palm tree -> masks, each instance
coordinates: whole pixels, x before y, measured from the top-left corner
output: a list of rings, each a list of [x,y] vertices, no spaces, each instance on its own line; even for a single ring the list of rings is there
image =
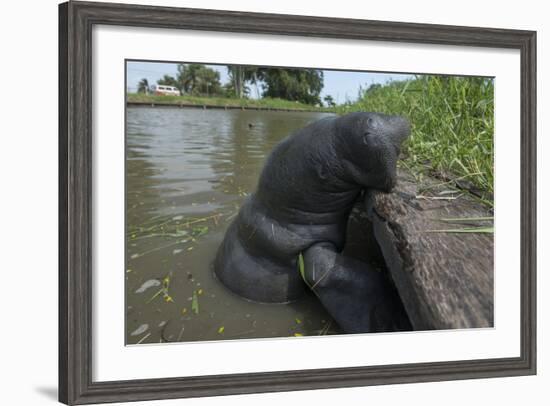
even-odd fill
[[[138,84],[138,88],[137,92],[139,93],[143,93],[147,94],[149,91],[149,86],[148,81],[146,78],[142,78]]]

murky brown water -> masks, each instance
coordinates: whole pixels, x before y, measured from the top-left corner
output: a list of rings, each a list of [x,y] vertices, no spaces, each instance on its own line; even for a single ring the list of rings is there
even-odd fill
[[[325,116],[321,113],[301,113],[129,107],[127,111],[126,216],[127,267],[126,272],[126,344],[270,337],[329,334],[339,331],[313,294],[289,305],[270,305],[253,303],[236,296],[223,287],[213,276],[212,262],[225,231],[245,197],[253,192],[265,158],[274,145],[291,132]]]

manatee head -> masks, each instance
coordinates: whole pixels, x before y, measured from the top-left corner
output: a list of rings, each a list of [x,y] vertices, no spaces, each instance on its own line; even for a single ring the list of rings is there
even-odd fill
[[[336,149],[342,162],[346,179],[362,187],[376,189],[388,192],[395,186],[396,178],[396,166],[403,141],[410,135],[410,123],[405,117],[367,112],[356,112],[341,117],[336,120],[336,132],[337,142]]]

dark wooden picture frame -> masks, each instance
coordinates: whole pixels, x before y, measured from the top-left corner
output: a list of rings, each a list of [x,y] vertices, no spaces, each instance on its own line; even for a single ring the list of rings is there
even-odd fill
[[[536,32],[511,30],[312,17],[300,16],[141,6],[103,3],[69,2],[59,5],[59,401],[68,404],[78,404],[191,397],[404,383],[536,374],[536,52]],[[92,27],[97,24],[124,26],[201,30],[400,42],[516,49],[520,51],[521,65],[521,290],[521,347],[519,358],[508,358],[324,369],[122,381],[96,382],[92,381],[92,226],[92,97]]]

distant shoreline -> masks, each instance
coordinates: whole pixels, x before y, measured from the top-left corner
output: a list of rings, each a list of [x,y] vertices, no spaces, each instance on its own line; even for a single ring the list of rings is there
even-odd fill
[[[196,104],[157,102],[155,101],[151,102],[139,101],[141,102],[127,101],[127,106],[136,107],[172,107],[185,108],[206,109],[239,110],[271,111],[280,112],[307,112],[330,113],[334,113],[334,111],[315,109],[298,109],[280,108],[257,106],[245,106],[223,105]]]
[[[213,97],[173,96],[158,96],[133,93],[135,94],[128,94],[126,100],[126,105],[134,107],[171,107],[188,108],[211,109],[238,110],[272,111],[287,112],[305,112],[336,113],[336,108],[317,107],[291,101],[279,99],[237,99]]]

